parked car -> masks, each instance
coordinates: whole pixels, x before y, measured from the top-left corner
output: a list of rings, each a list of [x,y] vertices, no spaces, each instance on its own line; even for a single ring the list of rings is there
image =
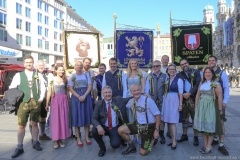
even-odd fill
[[[20,65],[14,64],[0,64],[0,95],[3,95],[6,90],[8,90],[11,83],[14,75],[18,72],[20,72],[24,70],[24,67]]]

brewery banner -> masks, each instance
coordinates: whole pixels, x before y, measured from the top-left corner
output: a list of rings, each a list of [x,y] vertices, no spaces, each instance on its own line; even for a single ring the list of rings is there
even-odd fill
[[[174,26],[170,29],[172,29],[172,36],[173,58],[173,62],[177,65],[179,65],[180,60],[184,58],[187,59],[190,65],[203,65],[207,64],[208,58],[208,57],[212,55],[213,50],[212,41],[212,25],[210,24],[204,24],[202,25],[181,26]]]
[[[116,30],[116,57],[119,69],[120,68],[126,68],[128,67],[128,63],[130,59],[135,59],[138,61],[140,69],[141,68],[148,68],[152,67],[153,53],[153,31],[141,31],[121,30]]]
[[[67,62],[67,69],[73,69],[76,61],[81,61],[85,58],[87,57],[91,59],[92,60],[91,67],[98,67],[98,65],[100,62],[100,48],[99,33],[86,32],[66,31],[65,32],[65,50]]]

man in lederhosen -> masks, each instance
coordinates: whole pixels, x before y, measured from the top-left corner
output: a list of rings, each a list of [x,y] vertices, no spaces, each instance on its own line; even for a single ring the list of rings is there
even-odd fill
[[[177,140],[179,142],[188,141],[187,130],[188,130],[189,122],[189,113],[193,121],[194,119],[194,105],[195,97],[197,93],[199,85],[201,81],[201,76],[199,70],[195,69],[191,69],[187,60],[185,59],[181,59],[180,62],[180,67],[183,70],[176,75],[183,80],[184,84],[183,102],[182,119],[182,125],[183,133],[181,137],[181,139]],[[197,133],[194,129],[194,140],[193,142],[194,146],[198,146],[199,145],[198,136],[198,131]]]
[[[130,87],[130,89],[132,94],[134,98],[130,100],[129,101],[126,106],[128,109],[132,109],[133,111],[134,118],[134,122],[126,125],[123,125],[118,128],[118,132],[121,137],[128,143],[128,147],[127,150],[123,151],[122,154],[125,155],[136,152],[136,148],[134,143],[131,140],[129,134],[140,134],[141,136],[142,141],[140,149],[140,154],[143,156],[147,155],[155,141],[154,139],[158,139],[159,135],[160,117],[160,112],[153,99],[147,97],[143,95],[141,95],[141,87],[139,84],[135,84]]]
[[[164,92],[165,86],[165,80],[167,79],[167,75],[166,74],[161,72],[161,63],[159,60],[155,60],[153,63],[152,68],[153,66],[153,70],[148,76],[146,82],[145,93],[151,96],[151,97],[155,102],[160,111],[162,110],[162,104]],[[164,130],[165,124],[164,122],[160,120],[160,132],[159,130],[160,138],[160,142],[161,144],[165,144],[166,141],[164,135]]]
[[[45,108],[46,104],[46,96],[45,96],[41,104],[41,118],[39,124],[40,133],[39,136],[39,140],[51,140],[51,138],[45,134],[45,128],[46,122],[47,112]],[[47,91],[48,79],[48,73],[45,71],[44,70],[45,64],[43,60],[38,60],[36,66],[37,72],[43,76],[43,78],[46,89]]]
[[[39,151],[42,150],[42,149],[38,140],[38,123],[40,119],[41,109],[41,103],[45,95],[45,86],[43,82],[43,78],[40,73],[39,75],[38,73],[33,71],[33,67],[34,61],[33,57],[29,55],[23,57],[23,62],[25,69],[23,72],[16,73],[9,88],[17,88],[24,93],[23,100],[20,104],[17,112],[18,116],[18,123],[19,127],[18,132],[18,144],[16,149],[13,155],[12,154],[12,158],[16,158],[17,157],[24,152],[23,147],[23,141],[25,134],[25,128],[28,121],[29,115],[31,120],[32,128],[33,148]]]
[[[97,90],[97,99],[100,100],[102,99],[102,93],[101,95],[102,88],[102,84],[103,76],[106,70],[106,65],[104,63],[100,63],[102,64],[99,64],[99,74],[96,76],[95,77],[96,86]]]
[[[215,136],[212,144],[214,144],[212,145],[219,144],[218,150],[224,155],[229,155],[229,153],[225,147],[224,144],[224,134],[225,132],[224,123],[226,120],[225,115],[225,111],[227,107],[227,103],[229,99],[229,92],[228,77],[225,71],[221,70],[218,66],[217,68],[217,58],[214,56],[210,56],[208,59],[208,63],[209,67],[213,68],[215,74],[219,76],[219,82],[222,88],[223,100],[222,110],[219,112],[223,112],[222,116],[221,117],[222,121],[223,135],[219,135],[219,143],[216,136]]]

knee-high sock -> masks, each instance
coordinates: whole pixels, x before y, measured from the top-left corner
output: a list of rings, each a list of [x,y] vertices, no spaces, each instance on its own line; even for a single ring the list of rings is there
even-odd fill
[[[40,136],[43,136],[45,133],[45,126],[46,122],[40,122],[39,125],[40,132]]]

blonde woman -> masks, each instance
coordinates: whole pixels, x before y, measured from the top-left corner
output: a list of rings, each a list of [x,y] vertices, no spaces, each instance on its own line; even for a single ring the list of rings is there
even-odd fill
[[[127,84],[127,98],[132,96],[131,92],[130,91],[130,87],[135,84],[137,84],[141,85],[141,93],[144,94],[145,94],[145,82],[146,82],[141,70],[139,68],[139,64],[137,60],[135,59],[130,59],[129,64],[128,62],[127,76],[127,80],[126,78]],[[134,121],[133,117],[132,110],[128,109],[130,110],[127,110],[128,118],[130,123]],[[133,142],[137,141],[136,140],[136,135],[135,135],[131,137]],[[138,139],[138,143],[141,144],[141,140],[139,136]]]

